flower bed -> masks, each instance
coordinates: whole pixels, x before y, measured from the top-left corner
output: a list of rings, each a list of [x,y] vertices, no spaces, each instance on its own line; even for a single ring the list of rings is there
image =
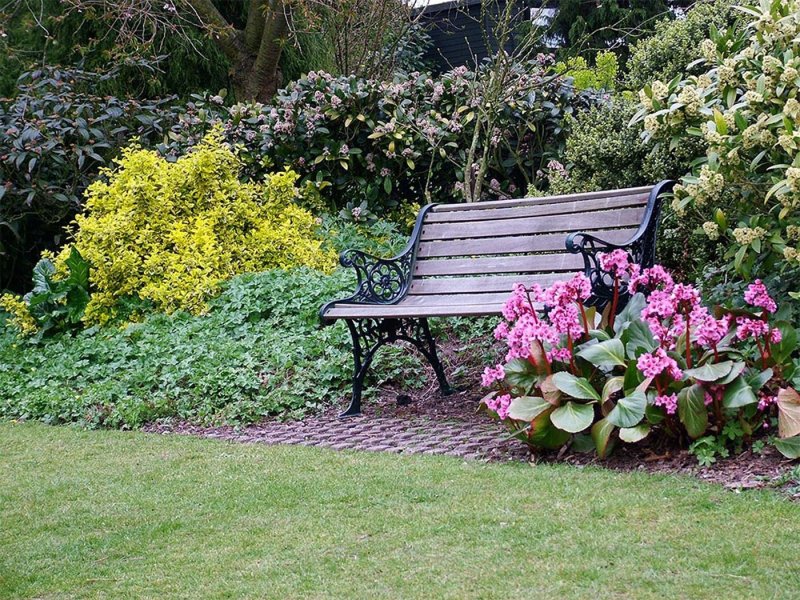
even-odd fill
[[[618,250],[601,256],[601,269],[614,286],[614,297],[601,313],[591,303],[591,284],[583,273],[545,289],[517,284],[504,309],[504,318],[494,335],[509,347],[503,362],[485,370],[482,385],[496,387],[481,402],[507,424],[512,432],[533,449],[561,447],[568,442],[586,444],[589,434],[600,458],[607,456],[616,442],[635,443],[647,438],[661,438],[679,444],[688,443],[701,462],[710,463],[733,447],[770,441],[788,458],[800,457],[800,363],[794,354],[798,334],[759,280],[749,286],[743,297],[749,309],[709,308],[703,305],[697,288],[676,282],[661,265],[642,270],[629,262],[626,252]]]

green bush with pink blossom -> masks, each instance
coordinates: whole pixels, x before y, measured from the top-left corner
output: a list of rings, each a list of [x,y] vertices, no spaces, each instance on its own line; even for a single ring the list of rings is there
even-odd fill
[[[740,443],[775,434],[775,446],[788,457],[800,458],[800,360],[796,351],[798,336],[785,309],[780,309],[759,280],[749,286],[743,297],[748,309],[708,308],[702,304],[700,293],[694,286],[677,283],[661,265],[646,269],[631,264],[624,250],[618,250],[599,256],[604,278],[614,287],[613,299],[600,314],[592,305],[591,282],[583,273],[545,289],[518,284],[503,309],[504,319],[494,333],[508,348],[503,362],[484,371],[483,385],[495,388],[482,400],[484,405],[506,423],[514,434],[533,448],[558,448],[581,436],[590,435],[600,458],[607,456],[616,442],[636,443],[646,438],[666,438],[681,446],[709,436],[728,436]]]

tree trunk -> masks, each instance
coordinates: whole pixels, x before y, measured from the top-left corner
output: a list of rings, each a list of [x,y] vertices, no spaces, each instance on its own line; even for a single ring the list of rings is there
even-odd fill
[[[237,99],[264,102],[270,100],[281,84],[281,74],[279,65],[283,47],[290,33],[285,0],[250,0],[247,22],[244,30],[234,29],[222,16],[210,0],[188,0],[197,12],[212,26],[215,34],[211,37],[231,61],[231,80]]]

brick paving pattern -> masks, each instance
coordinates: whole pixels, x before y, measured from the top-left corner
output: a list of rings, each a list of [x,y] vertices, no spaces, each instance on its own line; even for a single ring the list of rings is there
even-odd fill
[[[404,454],[445,455],[469,460],[500,461],[527,459],[527,450],[520,442],[507,439],[508,435],[500,425],[487,421],[435,421],[425,416],[405,415],[401,416],[364,416],[342,419],[327,416],[311,417],[305,420],[284,422],[271,421],[239,428],[227,427],[204,427],[187,424],[150,426],[147,430],[156,433],[177,433],[238,442],[311,446],[343,450],[371,451]]]

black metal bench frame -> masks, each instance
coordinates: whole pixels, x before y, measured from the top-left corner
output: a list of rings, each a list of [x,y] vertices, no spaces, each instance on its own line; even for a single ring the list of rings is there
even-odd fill
[[[352,396],[349,406],[340,416],[345,417],[358,415],[361,411],[361,399],[365,376],[377,351],[383,346],[398,341],[405,341],[416,347],[432,366],[443,396],[454,392],[448,382],[426,317],[387,316],[379,318],[344,318],[352,336],[354,368]],[[350,297],[325,303],[320,310],[320,318],[323,325],[330,325],[336,320],[325,316],[333,305],[376,305],[385,306],[397,304],[407,295],[410,287],[425,217],[438,204],[429,204],[421,209],[407,246],[394,258],[381,258],[353,249],[343,251],[339,258],[341,266],[354,268],[357,276],[356,290]],[[632,261],[645,269],[655,263],[656,239],[663,196],[671,191],[674,182],[666,180],[654,186],[650,192],[641,223],[633,236],[624,243],[615,244],[585,232],[575,232],[568,234],[564,242],[568,253],[583,255],[584,271],[591,281],[592,297],[587,304],[602,310],[613,298],[613,277],[601,269],[598,259],[599,253],[622,249],[628,252]],[[619,308],[623,307],[627,298],[627,289],[623,284]]]

